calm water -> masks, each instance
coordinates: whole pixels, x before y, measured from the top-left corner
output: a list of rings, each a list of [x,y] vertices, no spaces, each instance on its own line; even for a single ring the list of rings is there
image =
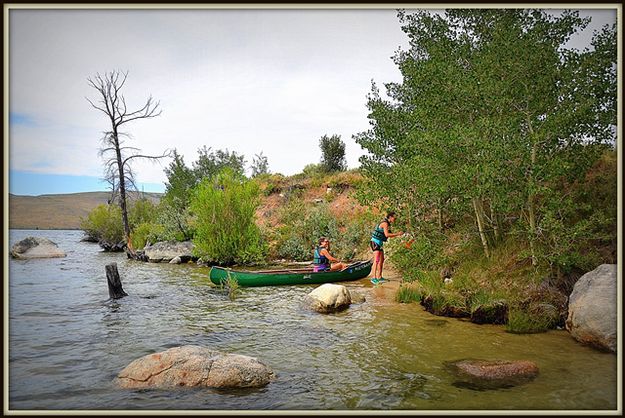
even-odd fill
[[[81,231],[10,231],[10,245],[27,236],[43,236],[54,240],[68,255],[65,259],[10,260],[9,297],[9,409],[152,409],[165,410],[204,409],[381,410],[396,409],[423,410],[502,409],[541,410],[617,409],[617,357],[578,345],[564,330],[534,335],[511,335],[498,326],[480,326],[462,321],[432,316],[416,305],[382,304],[366,279],[346,285],[366,294],[368,301],[335,315],[319,315],[301,308],[301,299],[315,286],[245,288],[234,302],[226,294],[210,285],[206,269],[191,265],[150,264],[128,260],[124,254],[104,254],[96,244],[80,243]],[[118,390],[110,383],[119,371],[137,357],[185,344],[197,344],[227,352],[255,356],[273,368],[279,378],[263,389],[224,391],[205,389],[151,390]],[[478,391],[460,386],[444,367],[444,362],[465,358],[504,359],[528,359],[537,362],[541,373],[533,382],[510,389]],[[117,261],[127,298],[109,302],[104,265]]]

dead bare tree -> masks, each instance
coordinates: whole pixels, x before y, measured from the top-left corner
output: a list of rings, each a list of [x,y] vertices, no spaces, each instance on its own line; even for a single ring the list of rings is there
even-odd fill
[[[153,100],[151,95],[140,109],[132,111],[128,110],[122,91],[129,72],[111,71],[102,75],[98,74],[87,79],[90,86],[98,92],[98,98],[95,102],[86,97],[91,106],[107,115],[110,122],[111,129],[104,132],[100,154],[105,160],[105,178],[113,187],[112,198],[115,198],[115,187],[119,192],[119,202],[122,212],[125,242],[129,243],[130,231],[128,216],[126,189],[135,185],[130,163],[133,159],[143,158],[155,161],[170,156],[171,150],[164,151],[162,155],[154,156],[140,154],[140,150],[134,147],[124,146],[124,138],[129,138],[128,134],[121,131],[121,127],[129,122],[141,119],[155,118],[161,114],[160,103]]]

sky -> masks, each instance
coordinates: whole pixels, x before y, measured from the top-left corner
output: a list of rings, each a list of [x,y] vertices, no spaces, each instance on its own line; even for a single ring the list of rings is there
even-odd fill
[[[9,13],[9,193],[23,195],[33,195],[107,190],[107,184],[101,181],[104,163],[98,152],[103,131],[109,129],[105,115],[91,107],[86,98],[98,98],[86,79],[112,70],[129,71],[123,94],[131,109],[141,108],[150,95],[161,104],[162,114],[156,118],[127,123],[128,145],[141,149],[144,154],[159,154],[168,149],[176,149],[189,167],[197,159],[198,149],[204,146],[244,153],[249,168],[253,157],[261,152],[268,158],[270,172],[291,175],[302,171],[305,165],[320,162],[319,138],[324,135],[340,135],[346,146],[348,168],[356,168],[363,151],[351,136],[368,129],[366,98],[372,83],[401,82],[401,75],[391,58],[397,49],[407,49],[407,37],[402,33],[395,9],[299,10],[62,10],[12,9]],[[158,163],[137,160],[133,166],[139,188],[147,192],[163,192],[168,159]],[[581,16],[592,16],[591,25],[571,43],[579,48],[588,43],[593,30],[616,21],[616,10],[581,10]]]

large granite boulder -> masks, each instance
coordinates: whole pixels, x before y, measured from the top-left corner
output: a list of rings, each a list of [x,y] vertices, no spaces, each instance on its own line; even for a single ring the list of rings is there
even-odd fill
[[[307,295],[304,302],[312,310],[322,313],[327,313],[339,311],[347,308],[352,302],[350,291],[345,286],[327,283],[318,287]]]
[[[114,382],[119,387],[128,389],[149,388],[194,387],[229,388],[261,387],[266,385],[275,379],[275,374],[270,368],[255,358],[241,355],[223,353],[199,346],[187,345],[188,346],[175,347],[162,352],[148,355],[135,360],[120,372]]]
[[[505,388],[511,387],[526,383],[534,379],[538,375],[539,371],[538,367],[534,362],[526,360],[518,360],[514,361],[502,360],[465,359],[447,363],[447,367],[455,374],[458,379],[453,385],[471,388],[479,390]]]
[[[583,275],[577,282],[569,298],[569,311],[566,323],[566,328],[577,341],[606,351],[616,352],[617,338],[617,266],[613,264],[602,264],[594,270]]]
[[[177,257],[180,257],[180,262],[185,263],[189,261],[193,258],[193,250],[194,246],[191,241],[178,242],[176,241],[167,241],[165,242],[158,242],[143,249],[143,253],[149,262],[169,262]]]
[[[28,237],[13,245],[11,252],[12,257],[20,259],[43,258],[47,258],[66,257],[66,253],[59,249],[57,244],[47,238],[37,237]]]

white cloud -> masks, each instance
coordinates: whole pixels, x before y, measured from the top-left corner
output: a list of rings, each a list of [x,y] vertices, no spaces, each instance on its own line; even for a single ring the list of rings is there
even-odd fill
[[[105,116],[91,108],[84,98],[96,96],[85,80],[96,73],[115,69],[130,70],[125,95],[131,105],[139,107],[150,93],[161,102],[163,113],[159,118],[131,123],[127,127],[132,136],[130,143],[148,153],[158,154],[167,148],[177,148],[189,166],[197,157],[197,149],[204,145],[217,149],[226,148],[245,154],[248,162],[261,151],[268,157],[271,171],[289,174],[299,172],[306,164],[320,161],[318,142],[322,135],[339,134],[346,143],[348,166],[355,167],[362,152],[351,136],[368,128],[366,100],[372,78],[380,83],[400,80],[399,72],[390,58],[399,46],[406,47],[407,39],[401,30],[394,9],[381,10],[10,10],[10,112],[29,116],[35,124],[14,124],[10,130],[11,169],[63,174],[101,175],[102,166],[97,154],[101,132],[108,128]],[[139,162],[134,166],[140,182],[164,182],[163,164]]]

